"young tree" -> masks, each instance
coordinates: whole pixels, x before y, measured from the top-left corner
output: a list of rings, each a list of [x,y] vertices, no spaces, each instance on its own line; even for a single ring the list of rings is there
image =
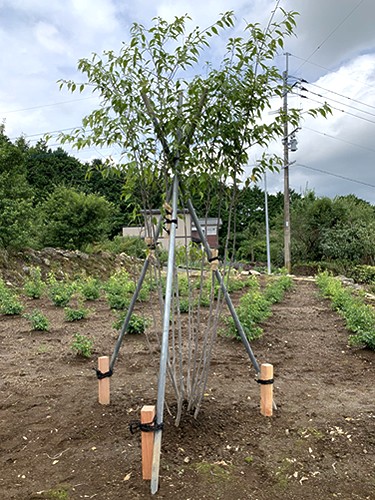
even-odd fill
[[[107,50],[101,58],[96,54],[90,59],[79,60],[79,67],[87,80],[78,86],[74,81],[60,82],[72,91],[90,88],[100,95],[102,106],[83,119],[83,127],[61,137],[61,141],[69,141],[79,148],[94,144],[100,146],[119,145],[124,153],[119,169],[126,173],[126,186],[131,194],[133,187],[140,181],[144,195],[143,207],[151,208],[148,192],[155,179],[168,188],[173,177],[174,194],[178,181],[185,197],[202,196],[210,184],[233,186],[234,195],[244,173],[244,167],[248,162],[251,149],[255,144],[266,147],[272,139],[282,136],[284,121],[289,120],[295,128],[298,123],[298,112],[292,109],[287,117],[281,112],[269,123],[263,123],[262,116],[274,96],[282,96],[284,91],[281,75],[272,62],[279,48],[283,47],[284,37],[292,34],[295,23],[295,13],[283,12],[283,19],[278,23],[270,22],[265,31],[258,24],[248,24],[244,29],[244,36],[229,37],[224,56],[218,64],[207,64],[201,75],[204,49],[209,49],[211,38],[224,36],[224,31],[233,28],[235,21],[232,11],[223,14],[218,21],[206,29],[195,28],[187,32],[188,16],[177,17],[170,23],[157,17],[150,29],[136,23],[132,25],[130,42],[124,45],[119,54]],[[210,357],[210,351],[216,330],[207,325],[205,332],[207,342],[202,346],[202,372],[207,373]],[[254,180],[265,168],[275,169],[281,161],[275,157],[263,158],[251,173]],[[204,394],[205,376],[190,395],[189,404],[198,410]],[[180,379],[174,384],[178,401],[178,415],[181,411],[187,377],[181,373]],[[164,384],[157,407],[157,426],[163,424],[159,409],[164,407]],[[227,210],[229,215],[227,238],[228,243],[235,197],[231,197]],[[151,492],[156,493],[158,460],[154,460]],[[166,362],[165,347],[169,329],[163,330],[162,359]],[[155,457],[160,450],[161,432],[155,435]],[[182,352],[180,348],[180,366],[183,367]],[[113,167],[109,161],[105,168]]]
[[[130,42],[125,44],[118,55],[109,49],[101,58],[95,53],[91,59],[80,59],[78,67],[86,77],[86,82],[79,84],[72,81],[62,81],[61,85],[73,91],[90,88],[101,96],[101,107],[83,119],[83,127],[75,130],[72,134],[61,134],[61,140],[71,142],[78,148],[93,145],[102,146],[119,145],[124,152],[121,162],[121,170],[126,172],[126,185],[131,189],[137,178],[147,187],[155,177],[165,177],[167,185],[172,174],[177,172],[186,192],[203,192],[212,179],[237,184],[243,175],[243,166],[248,162],[251,147],[256,144],[266,147],[272,139],[282,135],[284,121],[288,120],[296,127],[298,122],[298,110],[291,110],[286,117],[281,111],[270,124],[262,122],[262,114],[270,105],[270,97],[281,96],[284,92],[281,76],[272,61],[278,50],[283,47],[284,38],[292,34],[295,23],[295,13],[282,11],[283,19],[278,23],[270,22],[265,31],[257,24],[246,24],[243,36],[228,38],[225,54],[219,64],[207,64],[201,75],[204,49],[209,49],[211,39],[222,36],[235,25],[233,12],[227,12],[215,23],[207,29],[194,28],[187,33],[188,16],[177,17],[170,23],[158,17],[150,29],[136,23],[132,25]],[[252,177],[256,178],[264,168],[276,169],[281,161],[275,157],[263,157],[253,171]],[[114,167],[109,161],[103,168]],[[319,111],[325,114],[328,110],[324,107]]]

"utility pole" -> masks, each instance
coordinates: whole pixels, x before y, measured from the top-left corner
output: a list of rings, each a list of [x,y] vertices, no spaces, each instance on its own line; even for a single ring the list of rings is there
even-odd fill
[[[267,261],[267,271],[270,276],[271,273],[271,268],[270,247],[270,240],[269,225],[268,204],[268,200],[267,183],[266,170],[264,173],[264,179],[265,201],[265,210],[266,232],[266,239]]]
[[[286,59],[286,68],[283,74],[283,103],[284,125],[284,135],[283,139],[284,153],[284,162],[283,166],[284,170],[284,265],[288,272],[291,273],[291,239],[290,216],[290,200],[289,177],[289,150],[288,117],[288,104],[287,100],[288,94],[288,61],[289,53],[285,53]]]

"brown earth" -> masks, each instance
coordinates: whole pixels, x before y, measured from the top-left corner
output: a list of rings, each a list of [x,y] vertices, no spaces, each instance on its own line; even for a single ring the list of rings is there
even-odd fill
[[[242,500],[289,499],[294,500],[375,499],[375,352],[347,347],[348,334],[341,319],[331,310],[328,301],[318,298],[315,284],[311,280],[295,280],[295,286],[282,303],[273,307],[273,315],[264,325],[264,336],[252,345],[259,362],[271,362],[275,369],[275,397],[278,409],[270,419],[259,414],[259,387],[254,380],[254,371],[241,344],[224,337],[218,337],[205,399],[198,419],[185,415],[179,428],[175,427],[171,416],[166,412],[162,444],[160,488],[155,498],[187,500]],[[129,423],[138,418],[142,405],[155,403],[159,359],[150,356],[145,336],[126,336],[111,382],[111,405],[101,407],[97,401],[97,380],[93,369],[97,355],[112,354],[116,335],[112,327],[114,316],[103,299],[89,305],[95,310],[89,319],[73,323],[64,322],[63,309],[55,308],[46,298],[35,301],[24,299],[27,309],[41,308],[52,322],[51,332],[45,333],[31,332],[27,320],[19,317],[0,317],[1,362],[0,401],[0,499],[9,500],[94,498],[99,500],[150,499],[149,482],[141,480],[140,435],[129,433]],[[79,359],[71,351],[70,346],[74,332],[90,334],[95,344],[95,357],[90,360]]]

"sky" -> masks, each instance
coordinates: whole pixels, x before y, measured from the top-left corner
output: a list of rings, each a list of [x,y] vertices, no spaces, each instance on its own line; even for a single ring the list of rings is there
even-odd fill
[[[89,95],[70,94],[66,89],[60,90],[57,81],[63,79],[83,80],[77,69],[78,60],[109,49],[118,50],[123,42],[127,42],[130,26],[135,21],[149,26],[152,18],[157,15],[171,21],[176,15],[190,14],[194,24],[204,28],[217,19],[220,13],[233,10],[239,22],[257,22],[266,25],[276,5],[299,13],[295,36],[287,40],[275,63],[281,70],[285,70],[286,58],[284,52],[288,52],[288,76],[291,84],[303,78],[303,91],[296,85],[288,96],[288,106],[305,110],[326,101],[332,106],[333,114],[326,119],[313,119],[302,113],[301,130],[297,131],[298,150],[290,153],[290,187],[300,194],[313,189],[318,196],[334,196],[352,194],[375,204],[375,1],[368,0],[208,0],[204,2],[196,0],[71,0],[0,0],[0,39],[1,53],[0,102],[0,120],[5,121],[5,132],[13,140],[23,134],[31,146],[46,133],[52,134],[50,145],[55,148],[57,132],[81,126],[81,119],[96,107],[97,99]],[[90,149],[78,152],[65,145],[66,151],[83,161],[111,154],[115,160],[119,157],[119,149],[106,150]],[[268,191],[283,191],[283,172],[267,175]],[[270,145],[270,153],[284,154],[281,141]],[[271,104],[276,111],[283,105],[280,99]],[[255,162],[261,151],[254,151],[250,160]],[[212,53],[219,53],[221,48],[218,44]],[[251,171],[251,161],[246,170]]]

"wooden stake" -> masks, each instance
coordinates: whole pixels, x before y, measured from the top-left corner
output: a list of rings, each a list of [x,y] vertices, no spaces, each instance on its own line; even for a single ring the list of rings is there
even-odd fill
[[[218,253],[218,249],[211,249],[211,259],[215,259],[210,262],[211,269],[214,273],[219,267]]]
[[[152,475],[152,462],[153,456],[154,436],[154,432],[141,432],[142,461],[142,476],[144,480],[150,480]],[[144,405],[141,410],[141,424],[149,424],[154,421],[155,413],[155,406],[151,406]]]
[[[107,406],[110,402],[110,377],[106,377],[98,380],[98,389],[99,403]],[[98,358],[98,370],[102,373],[107,373],[109,370],[109,356],[103,356]]]
[[[273,382],[268,384],[260,384],[261,388],[260,411],[263,416],[273,416]],[[273,364],[265,363],[260,365],[260,375],[259,379],[266,381],[273,379]]]

